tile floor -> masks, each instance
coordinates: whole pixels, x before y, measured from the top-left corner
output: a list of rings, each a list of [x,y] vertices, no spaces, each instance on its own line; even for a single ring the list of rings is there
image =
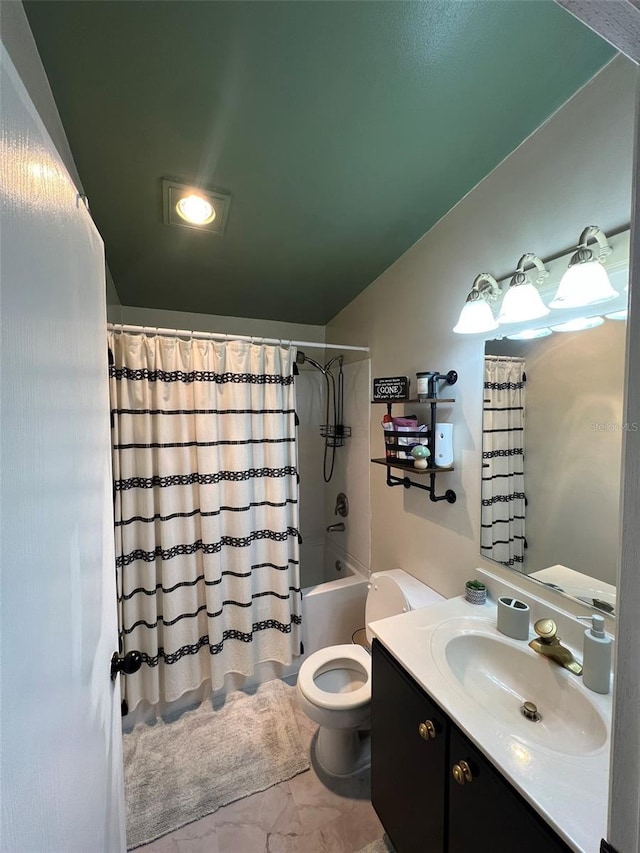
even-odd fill
[[[312,764],[311,769],[285,782],[221,808],[216,812],[137,849],[136,853],[355,853],[371,842],[382,837],[384,831],[371,805],[369,770],[328,787]],[[317,728],[298,708],[294,697],[294,706],[303,744],[308,749]]]

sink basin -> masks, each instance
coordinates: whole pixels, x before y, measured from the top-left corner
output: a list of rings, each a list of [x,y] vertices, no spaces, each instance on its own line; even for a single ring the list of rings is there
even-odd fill
[[[605,721],[579,678],[531,650],[525,643],[504,639],[491,627],[469,627],[468,620],[452,620],[459,624],[445,623],[436,630],[432,639],[432,652],[439,670],[449,683],[503,724],[506,732],[526,741],[564,754],[583,755],[601,749],[607,741],[607,729]],[[521,711],[524,701],[536,704],[541,719],[537,722],[526,718]]]

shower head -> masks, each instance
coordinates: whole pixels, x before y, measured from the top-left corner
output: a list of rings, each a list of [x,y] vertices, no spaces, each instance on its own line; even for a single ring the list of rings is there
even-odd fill
[[[316,361],[308,356],[302,351],[298,350],[296,354],[296,363],[299,364],[308,363],[318,370],[323,373],[323,375],[327,376],[327,372],[325,368]]]
[[[343,365],[344,358],[342,354],[333,357],[330,361],[326,363],[325,368],[326,370],[330,370],[334,363],[338,362],[341,369]]]

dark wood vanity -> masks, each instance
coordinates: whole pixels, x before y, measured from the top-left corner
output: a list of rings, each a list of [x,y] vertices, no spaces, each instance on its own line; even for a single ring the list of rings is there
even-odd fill
[[[400,665],[378,640],[373,640],[371,729],[372,735],[372,760],[371,771],[372,803],[397,853],[532,853],[567,853],[570,849]]]

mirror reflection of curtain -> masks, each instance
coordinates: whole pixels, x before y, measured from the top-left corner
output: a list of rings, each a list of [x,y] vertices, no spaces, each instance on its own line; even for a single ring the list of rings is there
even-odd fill
[[[483,443],[481,539],[481,552],[483,556],[508,566],[523,570],[525,542],[524,452],[525,384],[524,359],[507,357],[487,356],[484,363]]]

